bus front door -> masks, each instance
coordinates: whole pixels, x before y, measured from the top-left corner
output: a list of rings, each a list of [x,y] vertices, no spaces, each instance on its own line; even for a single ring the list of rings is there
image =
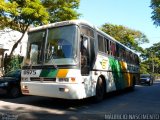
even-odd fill
[[[85,76],[89,75],[89,67],[90,69],[89,64],[89,37],[85,36],[83,36],[81,42],[81,73],[84,77]]]

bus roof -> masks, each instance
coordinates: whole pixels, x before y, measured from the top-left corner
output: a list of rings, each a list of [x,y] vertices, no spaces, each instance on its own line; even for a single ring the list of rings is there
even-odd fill
[[[54,27],[58,27],[62,26],[75,24],[78,25],[82,24],[87,25],[92,28],[95,29],[95,30],[108,38],[113,41],[124,47],[126,49],[132,52],[137,55],[134,51],[121,43],[115,39],[111,36],[102,31],[94,25],[85,20],[70,20],[66,21],[63,21],[49,24],[37,27],[33,27],[29,28],[28,32],[32,32],[41,30]]]
[[[63,21],[49,24],[36,27],[33,27],[29,28],[28,32],[31,32],[45,29],[54,27],[58,27],[66,25],[68,25],[77,24],[75,25],[83,24],[87,25],[93,28],[95,28],[95,26],[84,20],[69,20],[67,21]]]

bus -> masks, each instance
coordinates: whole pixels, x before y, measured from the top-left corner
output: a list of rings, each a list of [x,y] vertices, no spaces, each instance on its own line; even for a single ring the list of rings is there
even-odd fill
[[[26,55],[24,59],[22,68],[21,77],[21,89],[23,94],[27,95],[31,95],[67,99],[81,99],[91,97],[93,96],[98,102],[103,99],[105,94],[114,91],[121,90],[127,88],[134,89],[135,84],[138,79],[139,81],[139,59],[136,53],[119,42],[93,25],[86,21],[82,20],[68,20],[70,21],[65,21],[54,23],[33,28],[30,28],[28,32],[28,39],[26,51]]]

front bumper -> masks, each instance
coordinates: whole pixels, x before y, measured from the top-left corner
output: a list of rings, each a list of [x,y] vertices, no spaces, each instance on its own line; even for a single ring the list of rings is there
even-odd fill
[[[140,79],[141,83],[142,84],[146,84],[150,83],[150,80],[144,79]]]
[[[22,94],[29,95],[33,95],[49,97],[59,98],[68,99],[82,99],[87,97],[84,86],[84,84],[63,84],[53,83],[49,83],[33,82],[35,83],[31,82],[22,82],[21,85]]]

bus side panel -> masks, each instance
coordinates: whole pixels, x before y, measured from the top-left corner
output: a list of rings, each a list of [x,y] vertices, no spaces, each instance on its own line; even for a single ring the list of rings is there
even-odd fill
[[[112,91],[119,90],[130,87],[133,85],[133,78],[135,77],[135,73],[133,73],[137,71],[133,71],[134,66],[130,67],[128,66],[130,65],[123,61],[120,61],[114,58],[115,57],[106,56],[102,54],[98,54],[96,58],[97,58],[96,61],[94,68],[96,74],[94,78],[98,79],[97,78],[102,75],[105,77],[106,83],[106,92],[110,92]]]
[[[133,70],[132,72],[129,68],[129,66],[126,62],[122,61],[115,60],[114,58],[110,58],[109,61],[110,59],[110,64],[114,78],[114,79],[116,86],[116,87],[118,90],[121,89],[127,88],[132,86],[133,84]]]
[[[110,65],[110,61],[108,57],[109,56],[103,56],[105,55],[98,54],[96,58],[96,60],[94,68],[93,68],[95,72],[94,75],[94,76],[96,83],[99,76],[104,76],[106,83],[106,92],[115,91],[117,89],[115,84],[114,77],[113,73],[112,73]]]

